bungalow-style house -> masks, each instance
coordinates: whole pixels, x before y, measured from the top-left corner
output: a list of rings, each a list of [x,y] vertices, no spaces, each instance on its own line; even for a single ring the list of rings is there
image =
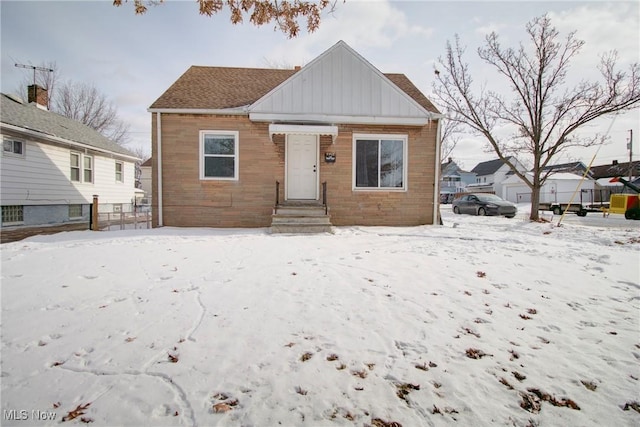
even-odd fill
[[[131,211],[135,193],[134,176],[134,164],[137,159],[134,154],[90,128],[76,121],[47,110],[47,92],[43,88],[30,86],[28,104],[11,95],[0,94],[0,134],[3,144],[1,159],[1,184],[2,230],[4,234],[16,228],[23,229],[35,226],[87,223],[93,196],[97,194],[100,204],[100,211]]]
[[[439,111],[403,74],[383,74],[345,43],[340,41],[304,67],[290,70],[192,66],[152,104],[153,214],[153,226],[254,227],[272,227],[273,231],[294,231],[284,225],[317,223],[340,225],[409,225],[433,224],[437,218],[439,159]]]
[[[482,162],[475,166],[471,172],[475,173],[476,177],[476,182],[467,186],[468,191],[485,192],[492,192],[499,196],[502,194],[502,182],[508,177],[513,174],[509,166],[500,159],[496,159],[490,161]],[[513,157],[509,157],[510,162],[515,163],[516,168],[521,172],[525,172],[526,168],[516,159]]]
[[[451,203],[451,202],[455,196],[455,194],[465,192],[468,185],[475,183],[475,173],[462,170],[451,157],[447,162],[441,165],[440,192],[440,199],[441,203]]]

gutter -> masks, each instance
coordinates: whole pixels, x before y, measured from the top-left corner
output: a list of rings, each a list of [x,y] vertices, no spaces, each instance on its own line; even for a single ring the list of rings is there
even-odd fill
[[[156,123],[157,147],[157,160],[156,158],[157,166],[157,191],[158,213],[158,227],[163,227],[163,211],[162,188],[162,150],[161,117],[161,112],[158,111],[156,114],[157,119]]]
[[[88,149],[94,151],[109,154],[113,156],[117,156],[135,161],[140,160],[140,158],[126,154],[118,153],[114,151],[103,149],[92,145],[81,143],[63,138],[47,134],[42,132],[4,123],[0,123],[0,128],[3,128],[17,132],[40,138],[48,139],[63,144]]]
[[[440,188],[440,171],[441,161],[440,157],[441,143],[441,129],[442,115],[438,120],[436,136],[436,143],[435,164],[435,168],[434,195],[433,218],[433,225],[437,225],[435,224],[438,223],[438,218],[440,198],[439,194]]]
[[[147,111],[151,113],[174,114],[189,114],[212,115],[245,115],[245,116],[249,114],[245,107],[238,107],[240,108],[226,109],[195,109],[183,108],[179,109],[167,108],[148,108]]]

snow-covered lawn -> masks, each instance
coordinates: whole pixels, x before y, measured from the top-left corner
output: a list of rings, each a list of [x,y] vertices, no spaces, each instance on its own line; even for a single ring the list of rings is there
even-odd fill
[[[71,232],[2,245],[2,425],[56,425],[65,420],[71,424],[151,426],[176,425],[300,426],[347,425],[365,426],[472,425],[581,425],[640,425],[640,222],[612,219],[611,224],[585,226],[571,219],[561,227],[515,219],[453,215],[445,206],[443,227],[386,228],[368,227],[337,228],[334,235],[269,235],[266,230],[163,229],[108,232]]]

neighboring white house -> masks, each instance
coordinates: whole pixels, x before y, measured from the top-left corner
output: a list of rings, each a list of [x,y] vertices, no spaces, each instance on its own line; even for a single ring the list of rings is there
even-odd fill
[[[16,97],[0,94],[0,135],[2,139],[0,200],[2,209],[2,227],[22,227],[61,224],[88,221],[91,203],[95,194],[99,197],[100,211],[131,211],[135,195],[135,155],[87,126],[46,109],[46,90],[38,87],[38,102],[25,103]]]
[[[140,178],[141,188],[144,192],[142,203],[147,205],[151,205],[152,191],[152,159],[150,158],[144,162],[140,165],[140,169],[141,173]]]
[[[471,172],[476,174],[476,182],[467,186],[467,191],[492,192],[499,196],[502,194],[502,185],[503,181],[513,174],[509,166],[499,159],[480,163],[474,167]],[[509,157],[510,162],[514,163],[517,170],[524,173],[527,169],[516,159],[513,157]]]
[[[582,175],[565,172],[551,174],[546,180],[540,191],[540,203],[568,203],[573,196],[573,203],[591,204],[596,202],[595,191],[597,187],[596,181],[589,178],[582,179]],[[531,189],[516,175],[512,175],[502,182],[502,193],[498,195],[505,199],[514,203],[523,203],[531,201]],[[527,171],[526,176],[532,180],[532,173]]]

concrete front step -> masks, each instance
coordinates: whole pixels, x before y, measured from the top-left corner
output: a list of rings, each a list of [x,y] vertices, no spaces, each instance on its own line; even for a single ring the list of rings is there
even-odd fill
[[[272,217],[272,224],[271,229],[272,233],[318,233],[331,232],[331,228],[330,215],[325,214],[325,207],[316,205],[282,205],[277,207]]]
[[[274,211],[276,211],[275,215],[283,215],[306,216],[310,216],[325,215],[325,208],[321,206],[280,206]]]
[[[271,229],[271,233],[292,233],[296,234],[309,233],[332,233],[332,228],[330,224],[299,224],[272,224]]]
[[[272,224],[285,224],[289,223],[293,224],[295,223],[300,224],[304,223],[313,224],[326,224],[331,225],[330,218],[328,215],[308,216],[286,215],[272,215]]]

